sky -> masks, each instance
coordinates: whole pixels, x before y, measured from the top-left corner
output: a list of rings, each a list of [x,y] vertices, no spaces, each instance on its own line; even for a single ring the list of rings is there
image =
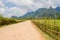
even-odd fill
[[[17,16],[21,16],[27,13],[27,12],[34,11],[40,8],[47,8],[51,7],[56,8],[57,6],[60,7],[60,0],[0,0],[0,14],[6,17]]]

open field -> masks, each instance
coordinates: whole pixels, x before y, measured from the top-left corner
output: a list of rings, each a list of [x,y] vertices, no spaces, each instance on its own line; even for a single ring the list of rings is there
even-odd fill
[[[60,20],[33,20],[32,22],[37,25],[37,27],[46,33],[54,38],[57,38],[55,39],[59,40],[60,36]]]
[[[60,32],[60,20],[35,20],[33,21],[40,23],[38,24],[43,24],[47,25],[50,29],[54,30],[54,27],[57,26],[56,28],[58,28],[58,32]]]

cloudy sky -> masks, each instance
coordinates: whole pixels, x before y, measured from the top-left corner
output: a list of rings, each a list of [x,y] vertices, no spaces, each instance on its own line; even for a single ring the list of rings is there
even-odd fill
[[[17,16],[21,16],[27,13],[28,12],[37,10],[39,8],[49,8],[50,6],[54,8],[58,6],[60,7],[60,0],[0,0],[0,14],[1,14],[6,17],[11,17],[12,15]]]

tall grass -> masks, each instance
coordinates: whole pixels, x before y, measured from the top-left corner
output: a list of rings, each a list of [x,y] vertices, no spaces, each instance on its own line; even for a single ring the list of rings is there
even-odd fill
[[[8,18],[0,16],[0,27],[4,25],[14,24],[15,23],[22,22],[24,20],[18,20],[10,18]]]
[[[37,25],[37,27],[43,31],[48,34],[54,38],[57,38],[55,39],[60,40],[59,37],[60,39],[60,20],[42,20],[38,19],[40,20],[33,20],[32,22]]]

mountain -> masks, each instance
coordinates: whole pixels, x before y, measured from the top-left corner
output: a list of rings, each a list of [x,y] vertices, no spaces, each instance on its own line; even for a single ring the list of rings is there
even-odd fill
[[[55,18],[55,13],[57,16],[58,12],[56,10],[51,7],[49,9],[45,8],[40,8],[40,9],[36,11],[36,17],[39,18]]]
[[[59,12],[60,12],[60,7],[56,7],[56,9],[55,10]]]
[[[22,18],[29,18],[34,17],[35,13],[36,12],[29,12],[24,15],[19,17]]]
[[[56,15],[56,19],[57,18],[60,16],[60,12],[51,7],[49,8],[39,8],[38,10],[26,13],[25,15],[18,17],[19,18],[48,18],[51,19],[49,18],[54,19]],[[59,15],[59,16],[58,17],[58,15]],[[16,16],[15,15],[15,17],[16,17]],[[13,16],[13,18],[14,18],[14,17]]]

